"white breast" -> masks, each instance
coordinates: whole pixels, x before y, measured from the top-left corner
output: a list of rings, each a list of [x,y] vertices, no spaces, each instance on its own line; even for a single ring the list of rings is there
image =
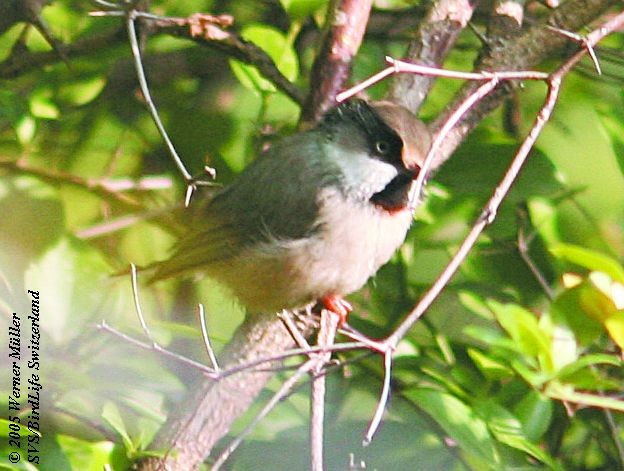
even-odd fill
[[[238,256],[225,263],[211,265],[206,271],[208,275],[228,286],[236,297],[252,312],[269,312],[289,308],[299,307],[327,295],[346,295],[360,289],[381,265],[385,264],[404,240],[412,219],[412,213],[407,209],[391,213],[375,206],[369,202],[347,200],[342,192],[334,187],[326,187],[319,195],[320,208],[319,219],[321,223],[319,230],[309,238],[285,241],[276,239],[245,250]]]
[[[361,288],[366,282],[381,266],[387,262],[404,240],[412,219],[412,213],[408,210],[391,213],[367,202],[356,202],[347,200],[341,192],[333,188],[326,188],[321,195],[322,204],[319,217],[323,225],[318,237],[313,239],[307,250],[297,255],[296,262],[298,266],[306,266],[310,269],[302,271],[299,275],[318,296],[329,294],[348,294]]]

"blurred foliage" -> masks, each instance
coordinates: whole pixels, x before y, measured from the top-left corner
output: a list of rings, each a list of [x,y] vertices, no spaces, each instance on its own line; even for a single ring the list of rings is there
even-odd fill
[[[393,394],[381,431],[369,447],[361,448],[363,433],[374,409],[382,381],[381,360],[372,356],[349,363],[330,377],[327,410],[327,469],[420,469],[601,469],[624,469],[624,376],[622,366],[624,329],[624,66],[620,56],[606,65],[612,81],[574,72],[567,78],[555,114],[496,219],[435,305],[400,345],[394,369]],[[41,291],[43,418],[41,470],[126,469],[143,451],[171,408],[184,392],[188,372],[179,364],[94,328],[102,320],[140,339],[128,278],[109,276],[132,263],[144,264],[165,257],[176,236],[153,215],[167,215],[182,198],[183,186],[140,97],[127,43],[122,36],[63,64],[61,60],[3,81],[0,90],[0,299],[5,325],[13,312],[29,313],[28,288]],[[174,144],[194,174],[210,163],[224,183],[241,170],[267,141],[294,130],[299,108],[250,67],[184,40],[157,35],[145,43],[145,64],[152,92]],[[372,337],[386,336],[434,280],[459,245],[514,154],[519,141],[505,132],[500,110],[487,118],[429,184],[427,197],[404,247],[361,292],[351,297],[356,307],[351,323]],[[242,35],[264,47],[286,76],[305,88],[326,4],[323,0],[242,1],[153,1],[152,12],[164,15],[188,15],[198,11],[233,14]],[[206,303],[210,336],[220,350],[243,317],[242,309],[211,281],[179,280],[140,292],[152,334],[167,348],[206,362],[194,312],[197,302]],[[307,390],[302,388],[273,411],[232,458],[232,469],[303,469],[307,464]],[[41,10],[55,38],[67,43],[119,28],[118,18],[89,18],[90,4],[74,0],[59,0]],[[354,68],[354,82],[382,68],[384,54],[402,55],[405,43],[377,36],[366,39]],[[0,62],[12,54],[51,50],[45,38],[33,28],[22,39],[23,23],[17,23],[0,35]],[[545,94],[542,84],[529,84],[517,92],[520,131],[526,132]],[[478,40],[467,30],[445,67],[470,70]],[[422,113],[432,119],[460,85],[446,80],[436,85]],[[7,420],[3,417],[0,468],[33,469],[30,465],[13,466],[8,460]],[[624,34],[615,34],[604,41],[606,59],[624,45]],[[411,7],[408,1],[379,1],[375,7],[386,10]],[[234,436],[260,407],[260,400],[230,433]],[[261,399],[276,390],[284,376],[279,373]],[[388,82],[371,89],[372,96],[382,96]],[[7,378],[0,387],[6,398],[10,383]]]

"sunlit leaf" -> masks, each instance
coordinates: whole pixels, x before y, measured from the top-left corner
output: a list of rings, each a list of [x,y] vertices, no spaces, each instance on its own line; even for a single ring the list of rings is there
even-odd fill
[[[605,395],[592,394],[577,391],[570,385],[562,384],[553,380],[544,391],[549,397],[563,401],[568,401],[576,404],[580,406],[588,406],[614,410],[624,413],[624,401],[618,398]]]
[[[248,25],[241,32],[242,36],[246,39],[262,47],[275,63],[280,72],[290,81],[294,81],[298,74],[298,60],[291,44],[289,44],[286,37],[279,31],[271,27],[258,24],[256,25]],[[235,60],[230,60],[230,65],[237,78],[244,86],[260,92],[275,92],[276,90],[273,84],[263,77],[254,66],[248,65]]]
[[[523,426],[516,416],[506,409],[492,401],[478,402],[475,407],[475,411],[485,420],[490,431],[495,438],[500,442],[529,454],[546,464],[552,469],[562,469],[546,452],[536,445],[527,437]],[[543,417],[549,421],[550,416]]]
[[[109,401],[104,406],[102,412],[102,417],[113,429],[116,433],[120,435],[127,450],[134,450],[133,443],[127,431],[126,426],[119,410],[115,404]]]
[[[500,457],[496,449],[493,438],[488,431],[487,424],[468,406],[453,396],[443,392],[429,389],[409,390],[406,395],[420,407],[427,412],[458,445],[465,453],[472,454],[493,466],[500,462]]]
[[[575,374],[578,370],[584,369],[588,367],[602,364],[616,366],[622,366],[622,361],[613,355],[603,354],[588,354],[571,364],[567,365],[558,372],[558,376],[563,380],[568,376]]]
[[[549,337],[542,331],[534,314],[530,313],[520,306],[513,304],[503,304],[490,300],[488,304],[494,313],[498,321],[501,325],[515,342],[519,350],[523,351],[527,355],[538,357],[544,361],[547,368],[552,368],[552,363]]]
[[[561,293],[554,301],[549,312],[555,325],[560,324],[569,327],[573,332],[579,344],[586,345],[593,341],[604,332],[603,328],[600,323],[596,318],[585,313],[585,304],[596,297],[604,296],[586,283],[582,284]]]
[[[620,263],[611,257],[596,251],[586,248],[569,244],[560,244],[550,249],[552,254],[559,258],[578,265],[593,271],[601,271],[606,273],[611,276],[614,280],[624,283],[624,269]]]
[[[280,0],[280,2],[287,13],[294,19],[303,19],[311,15],[327,4],[327,0]]]
[[[56,439],[68,460],[72,469],[78,469],[86,471],[101,471],[105,465],[112,465],[114,469],[122,469],[130,464],[118,450],[114,443],[107,441],[92,442],[67,435],[57,435]]]
[[[27,144],[32,140],[35,135],[37,127],[36,122],[31,116],[24,116],[18,120],[15,126],[15,130],[19,141],[22,145]]]
[[[544,434],[550,426],[553,414],[553,401],[545,397],[537,391],[530,389],[514,407],[513,410],[516,417],[521,421],[523,430],[527,438],[533,442],[537,442]]]
[[[513,371],[506,365],[483,353],[475,349],[471,348],[466,351],[470,357],[485,377],[491,380],[499,380],[513,375]]]
[[[63,86],[59,93],[59,99],[64,100],[76,106],[82,106],[94,100],[100,93],[106,84],[106,80],[102,77],[97,76],[80,81],[72,82],[63,85]]]
[[[611,338],[620,348],[620,349],[624,349],[624,310],[621,310],[614,313],[604,321],[604,325],[608,333]]]

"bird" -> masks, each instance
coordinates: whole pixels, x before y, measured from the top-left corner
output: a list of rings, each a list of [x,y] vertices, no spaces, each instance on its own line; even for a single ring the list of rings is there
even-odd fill
[[[192,212],[186,233],[181,236],[169,258],[155,264],[151,282],[192,273],[209,277],[225,285],[249,312],[272,312],[303,307],[317,301],[345,322],[352,306],[343,298],[360,289],[394,253],[403,242],[413,219],[413,209],[419,200],[414,183],[420,171],[430,143],[430,135],[426,125],[405,108],[390,101],[369,101],[359,98],[353,98],[330,109],[314,127],[291,135],[271,145],[229,184],[188,210]]]

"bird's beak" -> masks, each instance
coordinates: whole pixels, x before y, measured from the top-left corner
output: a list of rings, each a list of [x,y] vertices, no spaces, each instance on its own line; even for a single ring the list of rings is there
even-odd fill
[[[405,169],[416,179],[423,164],[431,143],[431,139],[429,131],[425,124],[417,118],[407,109],[397,104],[387,101],[378,101],[372,103],[372,105],[383,121],[396,132],[403,142],[403,146],[401,158]]]

